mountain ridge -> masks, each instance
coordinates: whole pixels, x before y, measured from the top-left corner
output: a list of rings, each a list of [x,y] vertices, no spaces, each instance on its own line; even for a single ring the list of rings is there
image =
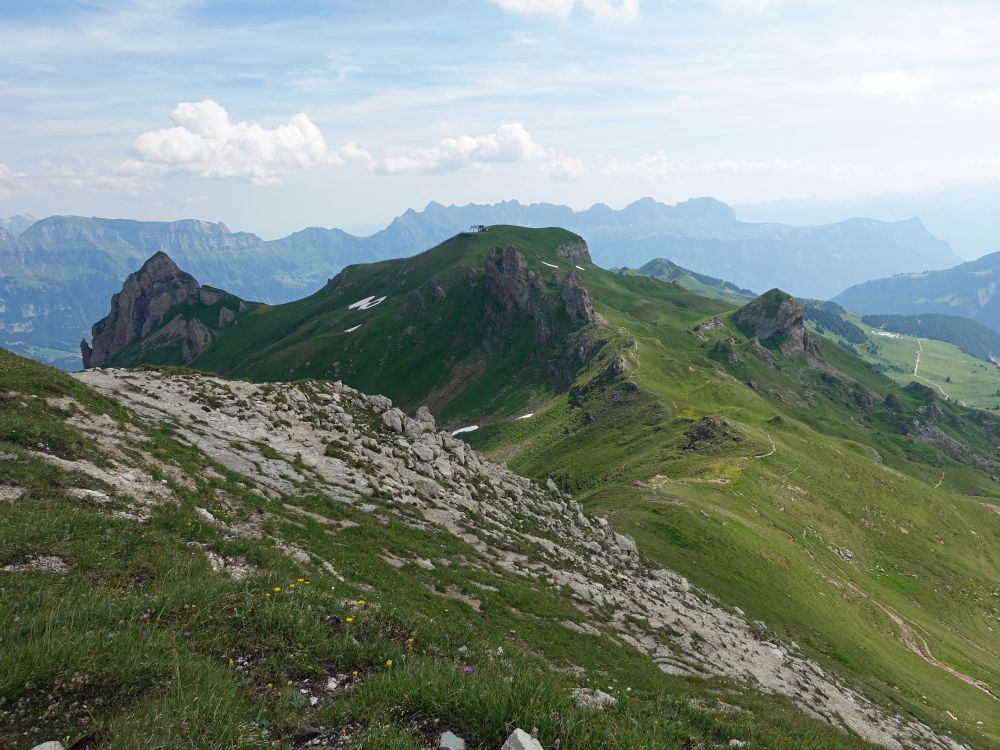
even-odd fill
[[[838,226],[808,228],[740,223],[727,205],[710,198],[693,199],[671,206],[646,198],[617,211],[599,203],[582,213],[556,204],[522,204],[515,200],[489,205],[444,206],[431,201],[422,211],[407,210],[382,230],[361,238],[338,229],[306,228],[281,239],[264,240],[248,232],[231,232],[223,223],[194,220],[163,222],[56,216],[35,221],[19,236],[0,236],[0,262],[6,274],[0,278],[0,343],[70,369],[77,365],[76,344],[103,311],[103,301],[154,252],[163,250],[199,280],[240,297],[277,305],[313,292],[347,265],[408,256],[435,245],[476,223],[563,226],[587,238],[596,263],[611,266],[638,266],[665,255],[688,268],[756,290],[779,286],[799,295],[821,297],[857,281],[891,272],[948,266],[952,260],[948,247],[914,223],[888,224],[858,220]]]
[[[851,310],[865,314],[888,314],[911,315],[923,313],[937,313],[945,315],[958,315],[971,319],[1000,332],[1000,295],[996,294],[1000,286],[1000,251],[944,270],[899,274],[885,278],[871,280],[851,287],[835,297],[834,301]]]

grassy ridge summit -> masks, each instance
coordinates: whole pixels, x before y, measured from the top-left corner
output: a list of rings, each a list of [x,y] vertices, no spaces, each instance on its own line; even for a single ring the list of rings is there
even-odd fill
[[[717,298],[732,304],[742,304],[756,295],[748,289],[741,288],[730,282],[686,269],[665,258],[657,258],[641,266],[638,270],[640,274],[668,281],[674,281],[690,291],[703,296]]]
[[[239,327],[227,331],[191,366],[218,372],[265,380],[319,377],[363,383],[371,390],[389,393],[409,409],[425,402],[444,417],[469,419],[513,412],[522,406],[543,402],[571,386],[581,364],[593,358],[606,343],[593,329],[604,308],[591,302],[597,282],[612,300],[627,306],[675,306],[677,315],[691,321],[722,309],[718,303],[689,295],[680,288],[639,277],[620,277],[597,268],[590,260],[582,238],[565,230],[498,226],[485,233],[459,235],[413,258],[349,267],[311,298],[246,315]]]
[[[804,654],[895,714],[911,715],[973,747],[993,747],[1000,741],[1000,655],[997,651],[1000,508],[1000,423],[988,413],[963,408],[921,384],[897,383],[809,328],[801,305],[778,289],[738,309],[650,277],[613,275],[586,262],[577,236],[565,231],[500,227],[488,233],[458,236],[415,258],[348,268],[319,293],[297,303],[255,311],[226,332],[192,365],[259,380],[336,376],[364,390],[385,392],[410,411],[432,401],[452,425],[479,426],[463,438],[532,479],[577,495],[585,508],[636,539],[640,552],[654,564],[679,571],[723,602],[738,608],[777,639],[795,642]]]

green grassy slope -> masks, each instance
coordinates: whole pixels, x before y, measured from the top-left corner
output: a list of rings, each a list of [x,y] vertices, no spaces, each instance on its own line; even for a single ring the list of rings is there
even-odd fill
[[[502,229],[495,234],[460,236],[416,258],[348,269],[339,280],[309,299],[258,313],[258,321],[227,333],[194,366],[261,379],[301,376],[338,377],[365,391],[380,391],[411,408],[446,391],[458,373],[470,373],[442,404],[445,416],[482,426],[466,439],[534,479],[552,478],[639,540],[641,550],[773,628],[898,712],[912,714],[981,748],[1000,744],[1000,656],[996,632],[1000,625],[1000,519],[988,504],[1000,505],[995,462],[1000,440],[1000,423],[990,415],[939,400],[930,390],[903,386],[827,340],[822,357],[790,356],[751,341],[731,323],[732,307],[660,281],[585,267],[579,274],[605,324],[576,330],[561,322],[560,337],[541,350],[530,338],[528,323],[498,342],[484,337],[476,316],[484,301],[475,281],[490,246],[514,241],[543,278],[570,265],[554,254],[555,246],[574,237],[558,230]],[[448,295],[441,307],[417,304],[429,278]],[[345,308],[368,295],[390,295],[383,304],[361,313]],[[552,377],[553,361],[570,368],[569,377]],[[692,329],[718,315],[724,328]]]
[[[568,595],[483,564],[474,548],[444,530],[414,528],[396,520],[378,495],[366,511],[303,493],[293,498],[263,493],[253,477],[231,471],[176,437],[172,429],[147,424],[62,373],[0,350],[0,586],[0,747],[17,749],[55,738],[99,748],[291,748],[304,726],[322,727],[331,746],[372,750],[414,750],[430,745],[445,728],[461,734],[472,748],[497,748],[515,725],[536,729],[545,747],[610,749],[724,747],[734,738],[753,748],[836,750],[871,747],[807,717],[781,700],[759,696],[739,684],[668,677],[631,647],[568,630],[559,621],[581,617]],[[147,475],[175,499],[152,507],[145,522],[124,515],[135,502],[115,481]],[[617,695],[619,704],[603,711],[582,710],[570,698],[570,689],[584,683]],[[249,564],[249,577],[237,581],[211,568],[205,550]],[[204,506],[228,527],[259,522],[263,536],[234,538],[198,510]],[[66,569],[17,571],[15,567],[40,556],[58,559]],[[330,567],[288,559],[279,544],[293,544]],[[329,695],[324,689],[329,675],[340,675],[341,685]],[[106,481],[84,470],[85,461],[106,471]],[[436,567],[389,563],[435,559]],[[476,596],[478,610],[454,595]]]
[[[573,329],[561,308],[557,289],[548,288],[546,294],[555,312],[553,340],[543,348],[533,341],[528,320],[496,337],[484,321],[488,297],[481,280],[485,255],[491,248],[512,242],[523,252],[529,267],[547,281],[555,271],[577,270],[587,287],[599,277],[611,305],[619,304],[639,315],[658,316],[663,305],[691,321],[722,308],[718,304],[686,294],[681,289],[642,278],[615,277],[592,264],[556,255],[558,246],[580,242],[579,237],[565,230],[495,227],[485,234],[462,234],[414,258],[350,267],[322,290],[302,301],[260,310],[243,318],[239,326],[223,332],[214,346],[191,365],[197,368],[261,380],[319,377],[363,384],[369,392],[391,393],[394,400],[412,408],[428,399],[443,419],[460,415],[463,419],[509,413],[547,399],[569,386],[578,356],[565,341]],[[369,310],[348,309],[352,304],[369,296],[387,299]],[[435,299],[432,284],[446,291],[444,300]]]
[[[878,335],[873,327],[864,323],[859,315],[847,313],[842,317],[862,329],[865,335],[865,342],[852,344],[858,355],[875,366],[895,381],[903,385],[915,380],[935,388],[940,395],[960,401],[971,407],[994,410],[1000,409],[1000,367],[962,351],[954,344],[929,338],[920,338],[903,334]],[[851,343],[826,329],[824,335],[836,342]],[[914,371],[918,350],[920,354],[920,366],[915,376]],[[812,330],[816,330],[815,324],[809,324]]]
[[[639,268],[638,272],[647,276],[653,276],[662,280],[675,282],[693,293],[710,298],[718,299],[731,304],[740,305],[744,304],[755,296],[753,292],[739,287],[729,282],[706,275],[695,272],[677,265],[665,258],[659,258],[650,261]],[[627,272],[632,269],[622,269]]]
[[[775,352],[759,355],[752,343],[730,333],[698,335],[632,320],[628,344],[634,354],[627,378],[636,388],[580,388],[529,420],[495,424],[467,437],[530,476],[554,473],[590,507],[636,537],[645,552],[767,623],[826,665],[848,674],[901,711],[958,729],[988,748],[998,741],[997,700],[946,670],[950,668],[1000,689],[1000,652],[997,648],[1000,522],[984,501],[1000,496],[991,478],[901,434],[912,418],[922,418],[936,400],[895,386],[848,353],[827,344],[826,369],[816,369]],[[995,457],[997,423],[991,418],[939,403],[944,429]],[[735,362],[714,352],[714,342],[732,339]],[[926,645],[923,657],[907,647],[903,637]],[[700,429],[706,416],[730,423]]]

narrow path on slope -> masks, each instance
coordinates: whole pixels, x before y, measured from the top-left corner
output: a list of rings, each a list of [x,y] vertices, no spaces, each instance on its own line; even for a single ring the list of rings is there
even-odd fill
[[[876,599],[871,597],[852,581],[841,579],[852,591],[871,602],[893,621],[900,633],[900,639],[904,646],[927,663],[952,675],[962,681],[980,690],[995,700],[1000,701],[1000,696],[993,692],[992,687],[987,683],[960,672],[938,660],[930,650],[926,640],[918,634],[907,620],[894,610]]]
[[[769,452],[761,454],[755,454],[751,457],[756,458],[761,458],[768,457],[772,455],[776,452],[777,447],[775,442],[768,432],[764,432],[771,444],[771,449]]]
[[[950,399],[952,398],[939,384],[918,374],[920,362],[921,354],[923,350],[922,343],[922,339],[917,338],[917,342],[918,346],[913,373],[916,378],[930,384],[939,390],[944,397]],[[958,402],[965,406],[964,402]]]

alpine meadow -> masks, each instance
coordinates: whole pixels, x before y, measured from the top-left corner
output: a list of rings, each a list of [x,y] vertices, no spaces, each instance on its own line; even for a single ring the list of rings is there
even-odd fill
[[[0,747],[4,750],[850,750],[992,750],[1000,747],[1000,229],[996,221],[1000,9],[986,0],[865,3],[818,0],[465,0],[259,3],[70,1],[0,6],[0,567]]]

